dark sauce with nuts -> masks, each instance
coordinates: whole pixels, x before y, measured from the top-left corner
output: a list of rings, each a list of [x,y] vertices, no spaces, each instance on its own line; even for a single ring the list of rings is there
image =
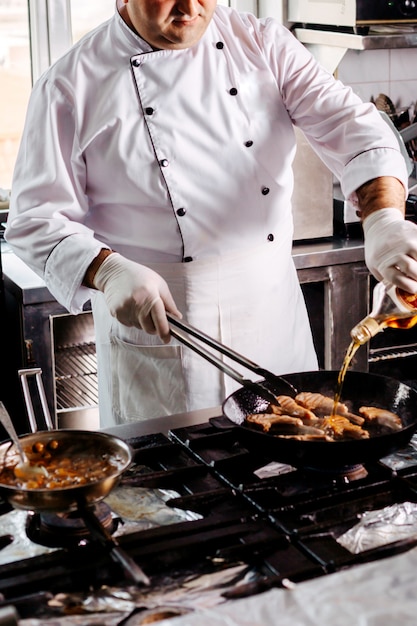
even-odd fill
[[[0,483],[13,487],[29,489],[58,489],[81,486],[89,483],[96,482],[114,474],[120,468],[114,456],[107,453],[94,453],[90,451],[84,452],[80,451],[72,453],[70,447],[63,442],[52,439],[45,443],[41,441],[37,441],[30,446],[23,446],[31,465],[46,468],[46,475],[40,475],[25,481],[15,475],[14,469],[20,459],[15,453],[10,454],[0,472]]]

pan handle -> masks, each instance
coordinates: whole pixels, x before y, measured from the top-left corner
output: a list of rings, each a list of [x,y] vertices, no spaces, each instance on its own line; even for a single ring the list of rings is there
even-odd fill
[[[175,318],[168,316],[168,320],[170,324],[171,335],[179,341],[194,351],[227,375],[243,386],[249,389],[257,395],[262,397],[270,403],[276,404],[277,400],[274,394],[262,381],[254,382],[246,378],[215,355],[186,335],[172,326],[180,326]],[[224,354],[235,360],[234,356],[241,358],[238,354],[228,350],[228,349],[203,333],[201,333],[194,328],[182,322],[181,323],[181,328],[185,329],[203,342],[217,349]],[[287,388],[291,387],[291,391],[294,392],[294,388],[282,378],[282,382]],[[274,378],[274,385],[281,382],[280,377],[276,377],[271,374]],[[251,362],[242,357],[242,361],[249,363]],[[248,368],[253,371],[253,368]]]
[[[39,430],[36,418],[27,380],[29,376],[35,376],[37,388],[47,429],[51,430],[54,428],[51,417],[44,388],[41,377],[42,371],[40,368],[31,368],[27,369],[21,369],[17,371],[20,378],[27,411],[28,415],[31,432],[35,433]]]

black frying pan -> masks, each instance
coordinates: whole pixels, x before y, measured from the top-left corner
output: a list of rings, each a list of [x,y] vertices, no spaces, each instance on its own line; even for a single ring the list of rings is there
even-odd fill
[[[375,406],[389,410],[400,416],[403,424],[402,429],[364,439],[329,442],[323,441],[303,441],[279,438],[244,425],[245,417],[251,413],[265,412],[268,402],[248,389],[242,388],[230,395],[223,403],[223,414],[228,419],[210,420],[214,426],[225,427],[225,426],[239,428],[239,440],[250,448],[257,448],[271,456],[276,460],[297,467],[308,467],[316,469],[337,469],[378,460],[391,453],[406,446],[417,428],[417,391],[399,381],[383,376],[359,372],[348,371],[343,386],[341,401],[348,405],[351,411],[357,413],[360,406]],[[318,392],[333,397],[337,384],[338,371],[317,371],[285,375],[283,378],[300,391]],[[283,388],[282,393],[288,395],[288,388]],[[280,389],[273,389],[279,395]]]
[[[285,439],[245,426],[245,419],[250,413],[263,413],[277,395],[289,395],[294,397],[298,391],[318,392],[333,397],[336,390],[339,372],[326,370],[278,376],[261,367],[182,320],[167,316],[170,323],[171,334],[244,387],[227,397],[223,404],[224,418],[212,418],[209,422],[220,428],[238,428],[240,440],[250,448],[256,447],[276,460],[298,467],[308,467],[316,469],[339,470],[379,459],[406,446],[417,428],[417,391],[399,381],[382,376],[359,372],[347,372],[342,391],[341,401],[348,405],[351,412],[357,413],[361,406],[374,406],[394,412],[402,419],[403,428],[365,439],[329,442],[323,441],[301,441],[293,439]],[[192,336],[263,378],[255,382],[247,379],[187,335]]]

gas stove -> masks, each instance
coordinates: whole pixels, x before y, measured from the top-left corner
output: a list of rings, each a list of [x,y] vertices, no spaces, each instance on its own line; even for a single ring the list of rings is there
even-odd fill
[[[24,516],[23,530],[29,552],[7,563],[1,555],[13,547],[16,526],[0,539],[6,547],[0,553],[0,606],[15,606],[23,624],[88,624],[93,605],[102,625],[129,624],[128,615],[141,615],[161,606],[161,597],[169,607],[160,618],[255,595],[274,587],[284,588],[406,551],[416,545],[415,533],[407,537],[393,535],[388,542],[356,552],[340,541],[364,515],[396,506],[417,506],[417,442],[413,439],[407,449],[380,461],[340,474],[298,469],[284,465],[239,441],[238,429],[218,429],[214,420],[171,429],[168,433],[145,434],[127,438],[134,452],[134,464],[123,476],[120,485],[92,512],[105,530],[97,534],[74,513],[57,520],[10,509],[7,503],[1,502],[0,521],[8,515]],[[111,559],[112,544],[115,540],[122,553],[139,565],[149,579],[150,586],[133,584],[121,559]],[[140,501],[158,494],[158,507],[152,499],[150,514],[140,513]],[[30,547],[40,546],[41,554],[31,555]],[[107,600],[106,608],[96,600],[105,596]],[[201,602],[197,601],[199,580],[201,584]],[[155,515],[155,507],[162,516]]]

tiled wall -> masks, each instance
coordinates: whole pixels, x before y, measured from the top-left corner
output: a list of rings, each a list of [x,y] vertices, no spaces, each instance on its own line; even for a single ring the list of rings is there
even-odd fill
[[[377,50],[366,50],[362,51],[348,50],[339,64],[336,74],[344,83],[351,85],[354,90],[363,100],[368,101],[382,93],[388,95],[398,109],[408,107],[413,114],[417,101],[417,47],[407,49]],[[290,26],[286,19],[287,11],[287,0],[219,0],[220,2],[234,6],[240,10],[246,10],[254,12],[261,16],[272,16]]]
[[[366,50],[362,51],[348,50],[339,65],[336,74],[341,81],[352,86],[353,90],[364,100],[368,101],[382,93],[390,97],[397,109],[410,108],[413,114],[417,99],[417,48],[409,48],[407,49],[377,50]]]

